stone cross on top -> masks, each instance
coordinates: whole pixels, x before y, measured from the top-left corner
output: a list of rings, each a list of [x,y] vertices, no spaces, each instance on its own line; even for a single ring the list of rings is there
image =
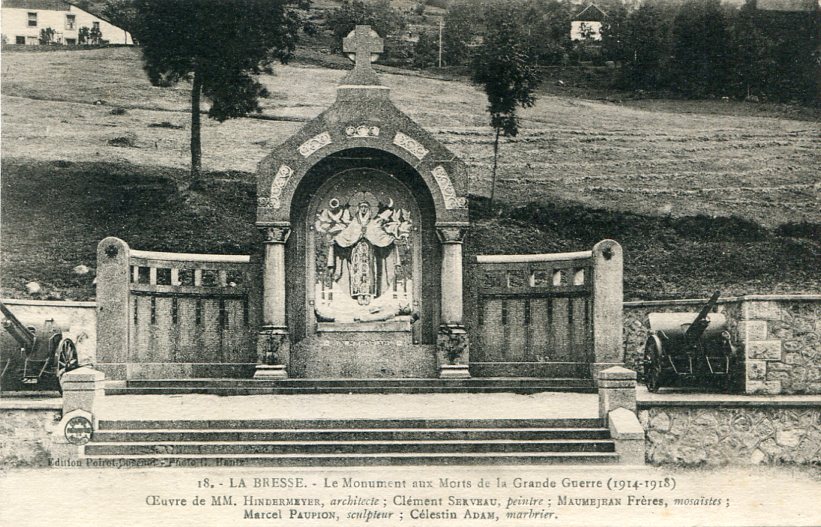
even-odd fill
[[[343,52],[355,62],[354,70],[342,81],[348,84],[366,85],[371,84],[379,84],[377,77],[371,66],[371,62],[375,61],[384,50],[383,41],[376,32],[367,25],[357,25],[354,30],[343,39]]]

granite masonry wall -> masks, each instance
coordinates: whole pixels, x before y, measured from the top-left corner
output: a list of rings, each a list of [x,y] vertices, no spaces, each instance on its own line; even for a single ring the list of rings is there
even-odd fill
[[[781,297],[756,297],[745,299],[741,306],[741,319],[739,323],[739,335],[745,346],[746,393],[789,394],[821,394],[821,297],[811,296],[785,296]]]
[[[639,419],[646,431],[646,461],[653,464],[708,465],[794,464],[821,464],[821,398],[798,402],[769,397],[770,401],[715,401],[702,403],[679,396],[683,399],[679,405],[639,401]]]

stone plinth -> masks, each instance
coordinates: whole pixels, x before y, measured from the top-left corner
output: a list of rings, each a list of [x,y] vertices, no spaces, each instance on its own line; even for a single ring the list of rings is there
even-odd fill
[[[608,413],[608,425],[610,430],[611,436],[615,443],[616,452],[618,453],[620,464],[635,465],[643,465],[645,462],[645,432],[635,413],[630,411],[625,408],[619,408]]]
[[[102,372],[86,367],[82,367],[64,374],[61,380],[63,392],[63,411],[64,415],[76,410],[82,410],[93,415],[97,406],[105,395],[104,386],[105,376]]]
[[[410,323],[406,321],[353,324],[320,324],[316,334],[294,345],[290,367],[291,377],[314,378],[375,378],[398,377],[423,378],[436,377],[436,360],[435,347],[431,345],[413,345]]]
[[[619,408],[623,408],[634,413],[636,412],[636,372],[622,367],[612,367],[600,372],[598,379],[599,407],[599,414],[601,418],[607,419],[610,413]]]

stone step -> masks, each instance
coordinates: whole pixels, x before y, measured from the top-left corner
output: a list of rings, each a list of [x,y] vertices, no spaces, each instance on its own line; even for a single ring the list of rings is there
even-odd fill
[[[256,395],[343,394],[415,394],[438,393],[506,393],[529,394],[545,392],[593,393],[595,389],[581,386],[575,387],[564,387],[545,386],[541,387],[496,387],[480,389],[472,388],[414,388],[402,387],[368,388],[276,388],[244,389],[198,387],[188,388],[131,388],[127,387],[107,388],[106,395],[180,395],[197,394],[227,396]]]
[[[357,431],[396,429],[417,431],[421,429],[434,432],[438,429],[497,429],[504,428],[525,430],[551,428],[559,429],[604,428],[603,421],[597,418],[508,419],[398,419],[313,419],[191,420],[109,420],[101,419],[98,423],[98,430],[145,430],[152,429],[206,431],[217,429],[235,430],[240,429],[252,430],[261,429],[268,431],[285,430],[289,431],[298,430],[330,429],[335,432],[342,430]]]
[[[494,378],[443,379],[433,378],[384,378],[362,379],[338,378],[306,379],[285,379],[281,380],[218,378],[166,379],[137,379],[127,381],[127,387],[188,387],[249,388],[272,387],[278,388],[305,387],[340,387],[345,388],[362,387],[485,387],[502,386],[506,387],[517,386],[527,387],[535,385],[566,386],[593,386],[592,380],[574,377],[562,378],[527,377],[513,378],[512,377]]]
[[[279,441],[257,442],[235,441],[183,442],[121,442],[89,443],[85,449],[85,455],[117,455],[121,456],[161,454],[170,455],[187,455],[196,454],[219,455],[296,454],[313,454],[418,453],[444,453],[581,452],[615,452],[613,440],[539,440],[523,441],[506,439],[498,440],[386,441]]]
[[[105,388],[108,395],[128,394],[198,394],[224,395],[285,394],[385,394],[391,393],[406,394],[463,393],[513,393],[528,394],[544,392],[594,393],[595,389],[586,385],[563,385],[540,384],[531,386],[511,385],[485,386],[405,386],[336,387],[328,386],[277,387],[269,386],[247,387],[205,386],[155,386],[145,385]]]
[[[301,429],[285,430],[229,429],[193,430],[154,429],[144,430],[124,430],[96,431],[92,437],[92,442],[151,442],[264,441],[379,441],[474,440],[516,440],[520,441],[574,439],[606,439],[610,437],[607,428],[495,428],[487,429],[473,428],[451,429],[382,429],[366,430],[344,429]]]
[[[111,464],[115,466],[188,466],[358,466],[381,465],[483,465],[496,464],[500,465],[539,464],[612,464],[618,463],[618,455],[614,452],[516,452],[472,453],[468,452],[450,453],[402,453],[312,454],[240,454],[236,455],[218,454],[211,455],[199,454],[184,455],[180,454],[132,455],[93,455],[85,457],[99,464]]]

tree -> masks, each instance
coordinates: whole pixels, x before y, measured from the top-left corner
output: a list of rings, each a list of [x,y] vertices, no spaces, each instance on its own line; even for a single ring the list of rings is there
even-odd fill
[[[602,23],[601,32],[601,39],[602,55],[605,60],[610,60],[616,62],[622,62],[627,58],[625,52],[625,28],[628,16],[626,8],[619,2],[617,5],[607,8],[607,16]]]
[[[435,66],[438,61],[438,52],[439,44],[438,32],[429,31],[425,31],[419,34],[419,39],[414,46],[413,57],[413,66],[419,68],[425,68]]]
[[[561,64],[573,46],[570,40],[570,27],[574,12],[568,2],[553,0],[528,0],[519,10],[519,23],[529,43],[530,47],[533,51],[536,62],[543,65],[552,65]]]
[[[135,0],[106,0],[101,12],[104,17],[114,25],[124,30],[133,34],[137,21],[137,13],[135,5]]]
[[[462,1],[452,3],[448,8],[443,20],[442,47],[443,63],[450,66],[466,64],[470,54],[470,46],[474,37],[478,33],[481,22],[481,9],[477,9],[476,2]],[[436,38],[438,47],[438,34]]]
[[[631,89],[647,89],[654,90],[660,88],[663,82],[665,59],[668,54],[669,44],[668,32],[664,18],[657,6],[651,3],[644,3],[635,11],[630,14],[624,24],[623,37],[623,48],[624,64],[621,71],[621,84]]]
[[[756,25],[756,8],[754,2],[748,2],[738,13],[734,18],[731,31],[733,44],[733,84],[736,88],[736,94],[747,97],[765,95],[772,80],[775,61],[773,54],[775,43]]]
[[[672,61],[671,65],[672,87],[682,93],[692,96],[702,97],[709,94],[716,95],[724,93],[727,88],[731,46],[725,13],[718,0],[690,0],[682,5],[673,23]]]
[[[40,30],[39,39],[39,45],[50,45],[54,43],[55,31],[52,27],[47,27]]]
[[[203,96],[212,102],[207,115],[220,122],[261,111],[258,99],[269,94],[256,79],[256,75],[269,71],[275,59],[285,64],[294,52],[301,18],[289,8],[293,6],[306,7],[291,0],[236,0],[229,2],[222,0],[137,0],[135,4],[138,15],[134,29],[142,48],[144,68],[153,85],[170,86],[184,80],[191,80],[191,189],[201,187],[201,171],[200,104]]]
[[[371,3],[367,3],[361,0],[343,0],[341,6],[330,13],[327,18],[326,25],[331,28],[334,36],[334,48],[335,52],[341,52],[343,39],[358,25],[368,25],[382,37],[385,38],[405,27],[405,20],[403,15],[398,11],[392,8],[389,0],[381,0]]]
[[[534,54],[511,7],[507,5],[499,4],[494,6],[488,11],[487,30],[484,40],[474,58],[472,66],[472,81],[482,86],[487,96],[489,104],[490,124],[495,134],[493,146],[494,151],[490,200],[492,205],[495,194],[500,134],[512,138],[518,134],[519,126],[517,107],[530,108],[535,102],[533,92],[540,82],[534,63]]]

